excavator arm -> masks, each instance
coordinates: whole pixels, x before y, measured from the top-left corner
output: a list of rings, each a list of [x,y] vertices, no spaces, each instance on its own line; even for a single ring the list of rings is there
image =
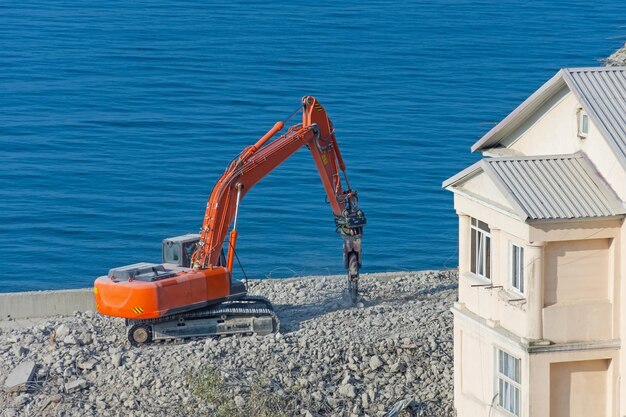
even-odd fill
[[[332,209],[337,229],[344,241],[344,263],[349,272],[351,297],[356,298],[358,271],[361,266],[361,243],[362,229],[366,222],[364,214],[358,207],[357,191],[351,189],[345,170],[345,165],[336,140],[332,123],[323,107],[314,97],[307,96],[302,99],[302,123],[290,127],[286,133],[272,141],[269,140],[284,127],[284,122],[277,122],[272,129],[253,145],[245,149],[229,166],[214,187],[207,205],[199,242],[192,258],[192,264],[195,269],[205,269],[218,265],[219,260],[230,225],[233,224],[229,239],[226,268],[232,274],[237,235],[237,220],[240,203],[247,192],[257,183],[303,146],[307,146],[311,153]],[[346,184],[345,190],[342,184],[341,173]]]

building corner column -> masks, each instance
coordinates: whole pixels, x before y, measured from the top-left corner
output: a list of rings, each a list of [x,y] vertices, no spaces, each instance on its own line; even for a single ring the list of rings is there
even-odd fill
[[[457,212],[459,219],[458,242],[458,262],[459,276],[463,273],[469,272],[470,268],[470,216],[458,211]]]
[[[527,283],[527,316],[528,320],[527,325],[527,337],[531,340],[543,340],[543,322],[542,313],[544,302],[544,254],[545,242],[532,242],[526,247],[527,252],[525,262],[525,272]]]
[[[506,282],[506,276],[502,274],[502,265],[508,262],[507,254],[506,250],[502,253],[503,245],[501,231],[499,228],[490,226],[491,242],[491,281],[493,286],[505,286]]]

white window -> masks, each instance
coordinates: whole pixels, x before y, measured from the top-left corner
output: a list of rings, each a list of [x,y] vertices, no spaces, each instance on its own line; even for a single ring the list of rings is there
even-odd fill
[[[498,404],[501,408],[516,416],[520,415],[520,397],[521,386],[520,388],[521,378],[520,370],[521,360],[499,349],[497,349],[497,371],[496,375]]]
[[[523,247],[511,244],[511,254],[510,263],[511,267],[510,270],[511,284],[511,288],[522,294],[524,293],[524,251]]]
[[[579,135],[582,139],[583,138],[587,137],[589,130],[589,118],[587,114],[581,108],[578,112],[578,137]]]
[[[491,239],[490,230],[487,224],[479,220],[472,218],[471,221],[471,272],[482,277],[489,279],[491,278]]]

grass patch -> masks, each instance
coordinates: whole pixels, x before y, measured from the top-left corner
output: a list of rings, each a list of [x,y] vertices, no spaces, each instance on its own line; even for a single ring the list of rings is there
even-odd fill
[[[300,409],[295,392],[286,392],[279,386],[266,379],[256,378],[251,383],[243,379],[225,379],[217,368],[209,366],[203,366],[194,372],[187,374],[186,379],[193,395],[199,400],[212,406],[215,412],[216,417],[289,417],[300,414]],[[244,400],[243,405],[239,406],[235,403],[234,396],[235,388],[239,388],[239,394]]]

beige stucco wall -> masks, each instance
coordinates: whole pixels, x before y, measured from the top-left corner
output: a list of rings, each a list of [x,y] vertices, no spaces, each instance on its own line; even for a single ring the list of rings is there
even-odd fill
[[[550,392],[551,396],[550,417],[588,417],[594,415],[607,415],[609,403],[609,370],[611,366],[611,359],[598,359],[594,360],[550,363]],[[594,395],[589,395],[591,391]]]
[[[620,338],[621,258],[622,219],[615,219],[527,224],[514,217],[468,196],[456,194],[455,207],[459,216],[459,306],[484,321],[482,325],[466,317],[460,320],[455,316],[455,402],[459,417],[487,415],[504,416],[508,414],[491,406],[495,388],[494,351],[497,346],[520,358],[524,372],[522,376],[523,417],[550,416],[550,385],[554,385],[559,372],[573,374],[570,380],[575,382],[568,390],[576,395],[562,398],[575,398],[567,407],[578,407],[578,400],[585,401],[583,381],[590,380],[594,388],[590,393],[597,396],[600,390],[606,399],[606,416],[617,416],[621,399],[618,375],[621,364],[618,349],[598,349],[532,354],[527,353],[524,344],[533,339],[547,339],[556,344],[584,341],[592,344],[602,340],[611,343]],[[471,216],[485,221],[491,229],[492,249],[492,280],[488,281],[469,272]],[[512,243],[525,248],[525,296],[511,292],[509,278],[509,250]],[[594,372],[586,379],[576,368],[586,369],[590,364],[551,365],[562,362],[575,362],[587,360],[607,360],[610,364],[603,377]],[[490,284],[498,288],[487,288],[484,284]],[[524,298],[521,302],[509,300]],[[566,401],[555,397],[554,401]]]
[[[585,240],[551,242],[546,245],[545,254],[545,277],[544,284],[543,335],[546,339],[559,343],[578,341],[602,341],[618,338],[619,327],[614,321],[619,315],[619,299],[615,290],[619,279],[615,267],[615,259],[618,255],[616,239],[587,239]]]
[[[530,416],[560,417],[566,409],[570,413],[566,416],[577,417],[619,417],[619,400],[616,388],[619,384],[619,349],[615,348],[597,349],[587,349],[583,348],[577,350],[536,354],[530,354],[529,359],[529,370],[532,383],[528,386],[530,399]],[[606,364],[605,370],[601,371],[598,366],[598,360]],[[567,373],[572,373],[571,378],[567,378]]]
[[[521,371],[522,387],[528,387],[530,383],[528,367],[528,355],[519,345],[516,341],[472,320],[465,317],[461,314],[455,313],[454,318],[454,348],[455,384],[454,399],[458,417],[475,417],[479,416],[510,417],[509,413],[497,407],[497,401],[494,397],[496,390],[495,382],[496,348],[501,349],[512,355],[521,359]],[[521,408],[521,417],[529,417],[528,409],[529,401],[529,389],[522,389]]]
[[[530,235],[530,227],[519,219],[509,213],[504,212],[493,207],[488,207],[482,202],[476,199],[456,193],[454,195],[454,207],[458,213],[463,213],[472,217],[480,219],[486,222],[490,227],[506,231],[510,234],[528,242]]]
[[[506,329],[524,338],[533,339],[545,338],[558,343],[583,340],[608,340],[619,337],[619,321],[615,320],[619,312],[619,298],[616,293],[619,277],[615,264],[619,256],[618,245],[621,221],[617,219],[580,222],[566,222],[527,224],[494,208],[483,205],[467,196],[455,194],[455,207],[459,215],[476,218],[487,223],[491,229],[492,265],[491,281],[470,273],[470,230],[469,219],[459,222],[459,301],[465,304],[469,310],[482,317],[498,323]],[[511,243],[523,247],[525,251],[525,294],[521,295],[511,288],[509,255]],[[542,240],[531,240],[534,235]]]
[[[574,221],[558,221],[549,223],[541,222],[533,223],[530,227],[528,235],[528,240],[532,242],[539,241],[547,242],[556,241],[566,241],[609,238],[610,239],[619,237],[623,221],[620,217],[613,219],[582,220]]]
[[[609,260],[610,256],[609,251],[611,244],[610,239],[590,239],[558,242],[550,242],[546,245],[545,256],[546,278],[544,284],[544,303],[545,307],[557,304],[567,304],[609,301],[608,294],[609,281],[608,276]]]
[[[589,133],[586,139],[580,141],[580,148],[589,158],[597,170],[615,192],[622,201],[626,201],[626,168],[620,163],[611,147],[592,121],[589,122]]]
[[[458,417],[498,416],[496,417],[512,416],[497,406],[496,349],[501,349],[521,360],[521,402],[520,417],[619,417],[619,396],[618,391],[620,362],[619,349],[615,347],[598,347],[591,345],[566,345],[566,349],[532,353],[522,340],[498,327],[491,327],[479,318],[471,317],[461,302],[454,307],[454,402]]]
[[[508,255],[511,243],[522,245],[527,241],[512,233],[502,230],[516,230],[518,234],[528,236],[528,226],[520,221],[479,204],[467,197],[455,195],[455,206],[466,219],[459,222],[459,250],[460,254],[459,271],[459,300],[466,304],[468,309],[476,314],[493,321],[499,322],[501,326],[524,337],[528,336],[529,322],[526,316],[526,302],[523,300],[512,302],[508,300],[518,300],[524,296],[514,292],[511,288],[509,281],[509,262]],[[487,280],[470,272],[470,254],[470,216],[486,222],[491,230],[491,245],[492,273],[491,280]]]
[[[517,152],[527,155],[570,154],[577,152],[580,148],[580,141],[577,136],[577,111],[580,106],[575,96],[574,96],[565,85],[562,90],[545,103],[536,113],[504,140],[502,144]]]
[[[626,338],[626,322],[623,318],[626,313],[626,307],[623,302],[626,298],[626,285],[622,284],[626,282],[626,269],[622,267],[622,260],[626,255],[626,249],[623,243],[626,238],[626,226],[621,226],[619,239],[615,239],[614,244],[619,255],[615,259],[615,282],[614,286],[615,314],[614,325],[618,329],[615,333],[615,337],[621,339]],[[621,383],[615,388],[619,393],[618,397],[620,402],[619,411],[620,415],[626,415],[626,382],[622,381],[626,375],[626,349],[620,349],[619,358],[620,358],[618,366]]]
[[[506,198],[489,177],[481,171],[469,179],[464,181],[463,183],[459,185],[459,189],[464,192],[488,201],[495,206],[503,210],[513,214],[514,212]]]

